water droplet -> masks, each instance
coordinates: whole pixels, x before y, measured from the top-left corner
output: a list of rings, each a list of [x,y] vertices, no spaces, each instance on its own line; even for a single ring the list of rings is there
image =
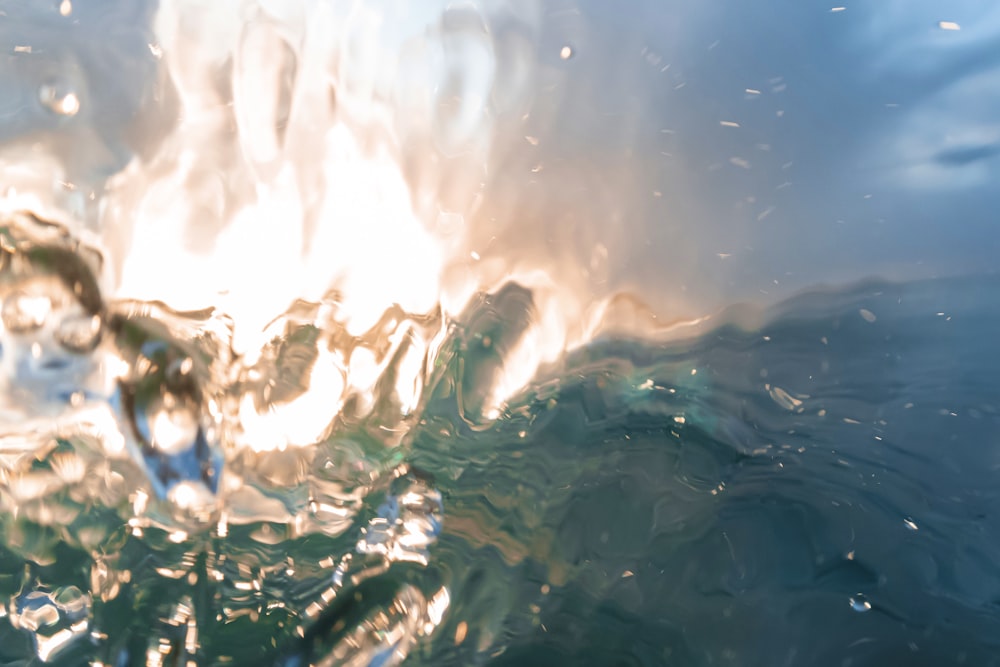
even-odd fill
[[[867,309],[862,308],[859,312],[862,318],[866,321],[870,323],[875,322],[877,318],[875,314],[871,311]]]
[[[64,84],[58,83],[49,83],[41,86],[39,90],[39,101],[48,109],[54,113],[64,116],[75,116],[80,109],[80,100],[76,93]]]
[[[857,594],[849,599],[849,602],[852,610],[859,613],[864,613],[870,611],[872,607],[871,603],[867,600],[865,596],[861,594]]]
[[[22,291],[16,291],[4,300],[0,316],[7,331],[17,334],[23,334],[40,328],[44,324],[52,309],[52,302],[48,296],[41,294],[32,294]]]
[[[58,342],[69,351],[82,354],[93,350],[98,342],[101,329],[101,318],[97,315],[74,315],[64,318],[60,323],[55,335]]]

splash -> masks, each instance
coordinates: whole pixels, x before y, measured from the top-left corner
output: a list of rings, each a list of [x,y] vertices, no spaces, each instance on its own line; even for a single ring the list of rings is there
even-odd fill
[[[271,628],[279,662],[314,658],[345,664],[396,664],[441,623],[450,599],[428,555],[445,519],[441,495],[427,475],[407,464],[406,447],[429,402],[453,404],[456,420],[475,431],[490,427],[541,368],[602,332],[664,333],[657,319],[628,297],[593,301],[587,280],[567,280],[553,263],[479,255],[468,222],[477,216],[488,166],[503,157],[501,122],[528,103],[540,9],[527,2],[453,6],[441,3],[282,2],[160,2],[148,48],[160,71],[154,95],[165,122],[124,169],[93,189],[69,182],[69,169],[39,157],[0,164],[13,187],[0,200],[2,391],[0,407],[0,496],[10,551],[26,565],[22,583],[6,607],[12,626],[30,635],[35,656],[44,661],[97,655],[111,665],[143,660],[148,664],[258,659],[224,654],[198,640],[207,623],[237,628],[248,620]],[[89,90],[68,80],[42,82],[38,101],[61,122],[81,122],[92,115]],[[66,547],[81,555],[76,580],[66,583],[52,566]],[[169,614],[150,592],[169,589]],[[42,167],[60,183],[55,189],[38,180]],[[413,573],[386,585],[386,573],[400,570]],[[135,611],[132,625],[119,619],[122,608]],[[71,17],[74,5],[61,3],[58,14]]]
[[[232,322],[231,350],[244,361],[246,387],[262,377],[260,364],[271,364],[296,327],[312,328],[320,339],[302,384],[323,389],[271,399],[260,392],[244,394],[237,421],[257,438],[243,443],[258,451],[314,442],[341,409],[384,402],[375,384],[390,371],[402,417],[415,413],[447,327],[480,306],[489,309],[516,285],[526,292],[503,318],[508,329],[499,364],[478,404],[475,419],[495,419],[507,399],[529,381],[540,367],[627,318],[631,332],[663,325],[623,299],[594,300],[586,280],[564,280],[553,265],[504,257],[487,260],[469,249],[473,238],[466,222],[476,216],[486,171],[503,153],[498,121],[530,101],[532,49],[541,18],[530,4],[500,3],[480,7],[425,3],[374,7],[364,3],[217,3],[211,8],[181,0],[160,5],[151,49],[168,75],[164,96],[177,99],[177,122],[152,159],[135,161],[111,182],[99,227],[102,246],[111,251],[114,298],[162,302],[177,310],[216,309]],[[365,345],[353,350],[344,337],[367,341],[388,337],[396,360]],[[332,408],[315,410],[319,394],[331,396]]]
[[[402,18],[392,21],[390,8],[375,9],[360,3],[222,3],[207,9],[198,3],[175,2],[162,5],[156,21],[157,46],[179,105],[178,123],[151,163],[135,163],[113,183],[102,226],[107,244],[121,243],[116,294],[146,300],[156,298],[183,310],[217,306],[237,322],[236,345],[242,353],[259,345],[254,335],[298,298],[318,302],[332,295],[338,303],[338,319],[355,336],[371,328],[387,308],[397,304],[407,312],[425,313],[443,301],[454,315],[480,286],[472,280],[445,280],[463,240],[463,210],[437,210],[437,218],[458,220],[443,234],[432,229],[440,220],[420,216],[402,164],[415,158],[402,147],[420,138],[407,116],[434,113],[440,66],[433,61],[450,51],[478,48],[484,57],[458,71],[465,109],[459,123],[449,123],[444,149],[470,151],[469,163],[485,163],[489,150],[488,84],[498,64],[490,51],[484,16],[428,6],[420,10],[401,4]],[[479,30],[449,27],[457,19],[479,21]],[[422,77],[402,76],[423,69]],[[435,160],[434,152],[416,159]]]

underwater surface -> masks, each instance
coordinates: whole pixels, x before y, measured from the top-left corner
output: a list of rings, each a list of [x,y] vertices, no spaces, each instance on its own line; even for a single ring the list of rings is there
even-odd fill
[[[7,443],[2,594],[9,601],[0,644],[2,664],[29,664],[40,647],[51,646],[55,664],[143,664],[186,664],[385,664],[429,628],[406,664],[770,665],[995,664],[1000,654],[1000,578],[993,554],[1000,544],[1000,449],[995,386],[1000,360],[993,350],[1000,323],[993,301],[996,278],[862,284],[851,289],[808,293],[772,308],[758,326],[742,326],[739,311],[696,338],[656,344],[621,338],[598,339],[545,370],[488,425],[470,418],[525,301],[525,291],[512,287],[479,303],[445,343],[444,362],[403,454],[372,435],[371,422],[345,423],[311,449],[267,453],[243,473],[248,496],[230,496],[231,523],[171,532],[153,511],[137,522],[130,461],[102,458],[92,430],[79,429],[16,458]],[[433,609],[443,589],[450,601],[442,618]],[[241,503],[256,516],[235,518]]]
[[[1000,328],[997,209],[1000,10],[974,2],[884,2],[866,7],[805,2],[570,1],[384,2],[300,0],[0,2],[0,665],[220,665],[389,667],[395,665],[931,666],[1000,664]]]

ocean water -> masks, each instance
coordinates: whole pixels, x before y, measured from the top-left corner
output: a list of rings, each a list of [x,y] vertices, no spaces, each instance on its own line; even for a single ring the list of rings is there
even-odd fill
[[[260,497],[230,496],[230,527],[204,521],[188,530],[167,527],[173,520],[139,508],[126,486],[138,477],[130,459],[108,460],[97,454],[93,431],[65,429],[53,444],[16,447],[5,435],[3,597],[8,600],[0,644],[4,664],[31,664],[38,655],[55,664],[390,664],[408,654],[407,664],[769,665],[994,664],[1000,654],[1000,579],[993,554],[1000,545],[1000,496],[994,483],[999,463],[996,342],[1000,319],[992,305],[995,277],[892,283],[881,282],[803,294],[753,317],[736,308],[700,336],[660,344],[620,337],[594,340],[543,371],[487,425],[473,418],[483,379],[496,371],[511,324],[527,293],[515,286],[484,300],[451,332],[427,400],[402,449],[387,446],[362,423],[341,426],[308,451],[264,454],[241,472]],[[198,478],[207,470],[204,456],[194,474],[186,463],[174,463],[178,475]],[[239,505],[255,508],[256,516],[236,521]],[[444,589],[449,603],[435,613]]]
[[[849,5],[638,0],[623,8],[592,0],[457,3],[106,1],[0,2],[0,665],[182,666],[603,665],[779,666],[990,665],[1000,663],[1000,375],[997,255],[997,10],[972,0]]]
[[[843,290],[808,293],[777,306],[759,329],[723,325],[694,340],[659,346],[624,340],[599,341],[578,352],[522,398],[488,434],[468,431],[445,439],[430,431],[415,438],[414,463],[436,474],[447,508],[438,561],[455,580],[451,619],[425,659],[426,664],[747,665],[989,665],[999,660],[996,549],[998,536],[996,473],[1000,460],[994,336],[1000,325],[992,300],[995,278],[865,285]],[[501,644],[488,658],[474,650],[484,635]],[[456,647],[452,628],[466,620],[471,638]]]

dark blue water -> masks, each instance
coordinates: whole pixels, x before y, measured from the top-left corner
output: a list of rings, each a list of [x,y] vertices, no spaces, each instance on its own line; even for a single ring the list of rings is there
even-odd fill
[[[398,480],[370,489],[351,527],[338,534],[281,537],[281,525],[265,521],[176,539],[154,525],[136,534],[125,523],[130,511],[72,485],[42,505],[30,503],[3,516],[7,549],[0,560],[0,588],[18,625],[0,619],[0,665],[33,664],[39,645],[26,624],[33,597],[60,587],[60,618],[37,616],[44,637],[80,608],[92,632],[54,653],[54,664],[150,664],[149,647],[164,646],[164,656],[207,664],[393,664],[391,640],[381,654],[350,643],[353,630],[380,627],[417,639],[406,665],[991,665],[1000,659],[1000,492],[1000,425],[997,278],[981,277],[896,284],[873,282],[842,290],[808,292],[765,312],[733,307],[699,338],[662,342],[598,339],[542,372],[492,423],[474,419],[481,389],[489,386],[509,342],[510,313],[524,306],[524,291],[507,289],[480,303],[451,337],[429,401],[405,449],[383,453],[383,466],[407,465]],[[373,559],[354,545],[372,530],[374,515],[430,522],[437,539],[415,558]],[[351,461],[349,448],[380,449],[356,432],[336,435],[311,449],[307,464]],[[425,635],[405,618],[444,586],[451,604]],[[63,448],[87,459],[85,438],[36,453],[35,473],[53,469]],[[332,562],[350,553],[343,585],[311,615],[309,605],[324,596]],[[261,458],[255,474],[286,475],[283,460]],[[37,511],[69,512],[64,529]],[[5,503],[17,498],[16,477],[5,478]],[[87,590],[87,606],[72,605]]]
[[[694,341],[655,346],[625,341],[601,341],[579,352],[510,409],[508,417],[484,434],[456,428],[443,438],[431,427],[414,442],[414,462],[435,475],[445,499],[447,520],[434,560],[453,584],[453,611],[423,663],[521,665],[989,665],[1000,661],[1000,489],[1000,404],[998,392],[1000,318],[992,302],[1000,283],[991,278],[896,284],[867,284],[847,291],[807,293],[772,310],[772,320],[758,330],[725,325]],[[456,626],[468,622],[465,642],[453,646]]]

